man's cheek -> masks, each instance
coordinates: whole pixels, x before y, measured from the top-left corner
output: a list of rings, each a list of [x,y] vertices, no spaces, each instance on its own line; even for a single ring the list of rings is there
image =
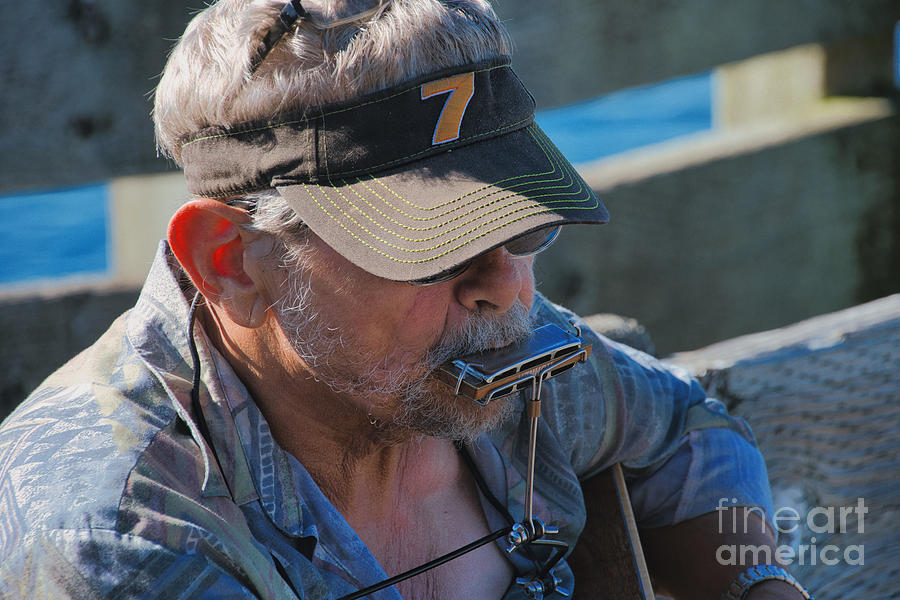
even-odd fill
[[[533,269],[533,257],[526,266],[522,266],[525,271],[522,275],[522,279],[523,283],[522,288],[519,294],[519,299],[528,311],[529,313],[533,305],[535,293],[535,287]]]

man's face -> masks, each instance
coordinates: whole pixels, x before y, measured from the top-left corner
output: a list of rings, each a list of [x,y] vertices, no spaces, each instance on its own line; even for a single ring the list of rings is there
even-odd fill
[[[373,426],[454,439],[471,439],[505,419],[513,407],[509,400],[500,400],[483,407],[454,393],[430,374],[434,368],[452,358],[487,349],[501,347],[528,336],[532,329],[529,314],[534,294],[531,258],[511,258],[502,247],[476,259],[466,272],[449,282],[423,287],[381,279],[363,271],[336,253],[316,236],[310,234],[308,246],[286,261],[283,285],[275,309],[281,327],[296,354],[312,376],[366,413]]]

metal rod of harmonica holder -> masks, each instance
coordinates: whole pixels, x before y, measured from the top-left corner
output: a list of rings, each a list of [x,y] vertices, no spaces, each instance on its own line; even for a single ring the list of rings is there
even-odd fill
[[[544,380],[549,378],[554,370],[570,358],[567,357],[561,360],[557,360],[522,378],[519,382],[531,381],[531,396],[527,402],[526,408],[529,421],[529,441],[527,461],[525,497],[523,522],[515,524],[507,539],[508,543],[507,551],[510,552],[527,543],[535,543],[548,534],[558,533],[558,529],[544,525],[541,521],[534,518],[533,508],[534,477],[538,427],[541,414],[541,398]],[[580,350],[578,354],[584,360],[587,356],[586,350]]]
[[[529,419],[529,441],[526,480],[524,521],[532,531],[535,531],[533,512],[534,473],[539,419],[541,415],[541,398],[544,380],[549,378],[554,370],[570,358],[570,356],[543,366],[538,372],[531,374],[519,381],[531,380],[531,396],[527,403],[526,409]],[[586,359],[588,353],[584,350],[580,350],[576,356],[582,361]],[[546,533],[551,533],[548,529],[542,526]]]
[[[550,378],[554,369],[565,362],[564,358],[543,367],[530,375],[531,387],[531,396],[527,401],[526,409],[529,420],[529,439],[524,510],[523,522],[514,524],[507,538],[507,551],[511,552],[527,544],[557,546],[556,555],[545,566],[536,577],[517,578],[517,584],[522,585],[526,595],[535,600],[542,600],[546,595],[555,592],[564,597],[570,596],[570,591],[560,586],[561,581],[552,570],[569,549],[565,542],[543,539],[548,535],[559,533],[558,528],[549,526],[534,518],[533,507],[534,476],[539,419],[541,415],[541,398],[544,379]],[[586,359],[587,355],[586,351],[582,350],[578,353],[583,356],[582,360]]]
[[[534,531],[533,507],[534,474],[538,426],[541,410],[541,394],[543,375],[543,371],[532,379],[531,397],[528,401],[527,408],[529,420],[529,435],[528,458],[526,478],[526,487],[524,521]]]

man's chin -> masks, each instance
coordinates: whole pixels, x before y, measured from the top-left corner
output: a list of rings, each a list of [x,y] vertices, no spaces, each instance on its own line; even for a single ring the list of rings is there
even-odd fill
[[[498,427],[512,416],[516,405],[512,397],[502,398],[483,406],[467,398],[454,395],[452,391],[443,384],[435,380],[432,392],[424,399],[408,399],[395,419],[394,423],[421,435],[464,442],[471,442],[481,435]]]

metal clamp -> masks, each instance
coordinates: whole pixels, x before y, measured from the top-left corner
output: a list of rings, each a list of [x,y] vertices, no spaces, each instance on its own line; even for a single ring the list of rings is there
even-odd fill
[[[511,553],[523,545],[536,542],[548,535],[559,534],[559,529],[555,527],[545,525],[540,519],[532,518],[530,522],[520,523],[515,523],[507,537],[507,545],[506,552]]]
[[[571,590],[561,587],[562,581],[552,570],[543,578],[536,577],[531,579],[522,577],[516,579],[516,583],[523,586],[526,596],[535,600],[542,600],[547,595],[556,593],[563,597],[567,597],[571,596]]]

